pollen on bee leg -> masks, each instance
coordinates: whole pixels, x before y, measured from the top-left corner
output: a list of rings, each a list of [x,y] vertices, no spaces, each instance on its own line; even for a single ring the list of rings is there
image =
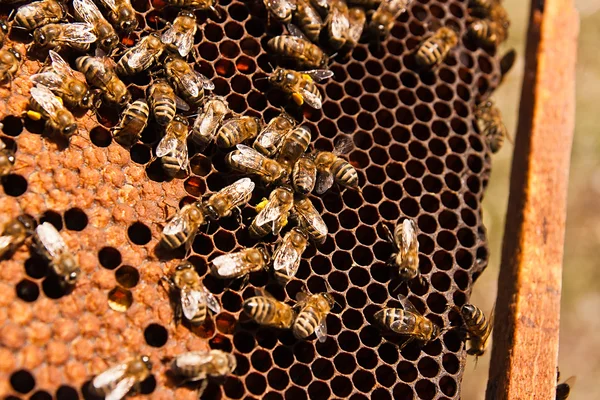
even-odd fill
[[[42,117],[42,115],[38,112],[30,110],[26,112],[26,114],[28,118],[33,119],[31,120],[37,121],[41,119]]]
[[[267,198],[263,198],[260,203],[259,203],[255,206],[255,210],[258,212],[262,211],[265,207],[267,204],[269,200]]]
[[[302,105],[304,102],[303,96],[301,94],[295,93],[293,95],[292,93],[292,98],[297,105]]]

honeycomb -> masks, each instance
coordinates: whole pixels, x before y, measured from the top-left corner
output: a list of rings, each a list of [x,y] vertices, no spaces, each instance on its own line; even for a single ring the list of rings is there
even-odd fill
[[[381,333],[373,324],[373,314],[383,306],[397,306],[397,294],[407,295],[419,311],[441,327],[458,327],[461,319],[451,307],[468,301],[472,285],[486,266],[488,254],[480,205],[490,172],[490,154],[473,121],[472,106],[492,92],[501,78],[497,57],[474,46],[466,36],[467,0],[415,0],[395,25],[388,39],[378,44],[364,38],[348,57],[336,57],[330,65],[336,76],[321,86],[324,97],[323,109],[297,108],[262,78],[272,70],[265,45],[268,39],[284,32],[278,24],[266,24],[266,12],[260,1],[220,0],[221,18],[197,11],[200,27],[194,41],[200,56],[195,69],[213,80],[216,94],[226,97],[233,111],[271,119],[283,106],[312,130],[314,149],[332,150],[335,138],[350,135],[356,147],[347,155],[359,173],[362,192],[332,189],[322,197],[310,196],[330,230],[325,243],[307,248],[296,278],[282,288],[265,272],[255,273],[243,290],[207,275],[207,259],[257,243],[233,215],[203,228],[194,241],[190,260],[224,309],[205,326],[191,329],[175,325],[168,297],[158,280],[179,263],[180,259],[160,260],[155,251],[163,223],[183,204],[232,183],[238,176],[231,174],[224,162],[225,153],[213,146],[200,155],[189,142],[192,174],[185,179],[169,180],[152,156],[161,133],[152,123],[129,151],[112,141],[109,129],[117,123],[118,114],[104,106],[93,115],[79,116],[80,133],[66,146],[43,137],[41,124],[21,117],[28,104],[29,76],[40,68],[38,60],[26,60],[10,86],[0,88],[1,139],[18,152],[14,172],[2,180],[0,223],[25,212],[56,226],[79,259],[83,274],[73,293],[63,293],[48,272],[48,265],[25,246],[0,265],[0,395],[7,399],[65,399],[92,398],[88,387],[91,377],[134,354],[149,354],[154,364],[153,375],[143,383],[140,393],[154,399],[196,399],[194,386],[178,387],[169,375],[167,360],[182,352],[209,347],[235,353],[238,369],[223,381],[210,381],[204,398],[263,399],[343,398],[357,399],[458,399],[466,357],[458,329],[447,329],[440,338],[425,345],[414,342],[402,347],[404,339]],[[314,294],[331,288],[338,303],[327,317],[328,337],[324,343],[296,340],[290,332],[279,332],[257,326],[240,315],[243,300],[253,295],[253,287],[265,287],[279,300],[291,302],[304,285]],[[420,270],[425,282],[402,283],[385,264],[394,249],[377,227],[382,222],[392,224],[404,217],[414,218],[419,228]],[[411,56],[434,22],[453,26],[460,31],[461,41],[437,70],[419,73]],[[158,1],[133,0],[141,29],[159,29],[178,12]],[[151,77],[145,73],[126,80],[134,99],[142,97]],[[23,54],[28,37],[14,35],[10,38]],[[242,209],[242,222],[247,225],[256,212],[249,205]],[[268,195],[268,189],[256,188],[251,205]],[[121,39],[128,47],[140,38],[138,31]]]

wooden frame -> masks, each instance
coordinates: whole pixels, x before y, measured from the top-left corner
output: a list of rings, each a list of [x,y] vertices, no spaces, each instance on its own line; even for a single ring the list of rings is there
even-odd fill
[[[499,277],[491,363],[486,399],[555,399],[556,373],[558,356],[561,284],[569,164],[575,113],[575,71],[578,27],[578,16],[571,0],[532,0],[527,45],[525,71],[511,177],[511,185],[503,245],[502,262]]]

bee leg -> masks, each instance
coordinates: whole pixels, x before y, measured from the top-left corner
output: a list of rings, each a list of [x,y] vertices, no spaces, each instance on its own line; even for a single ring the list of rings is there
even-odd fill
[[[198,399],[201,399],[201,397],[204,392],[205,391],[208,384],[208,380],[207,379],[203,379],[200,385],[197,390]]]
[[[241,225],[243,222],[241,209],[239,207],[235,207],[234,210],[234,211],[236,215],[236,219],[237,223]]]
[[[409,339],[404,342],[400,347],[400,351],[401,350],[406,346],[411,343],[414,339],[414,337],[409,337]]]

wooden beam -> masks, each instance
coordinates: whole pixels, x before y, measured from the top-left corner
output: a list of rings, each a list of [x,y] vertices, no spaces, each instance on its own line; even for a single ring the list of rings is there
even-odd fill
[[[488,400],[512,399],[543,400],[554,399],[559,340],[560,299],[569,166],[575,114],[575,72],[578,26],[578,16],[571,0],[532,0],[527,45],[525,71],[511,177],[511,183],[499,277],[491,363],[486,396]]]

